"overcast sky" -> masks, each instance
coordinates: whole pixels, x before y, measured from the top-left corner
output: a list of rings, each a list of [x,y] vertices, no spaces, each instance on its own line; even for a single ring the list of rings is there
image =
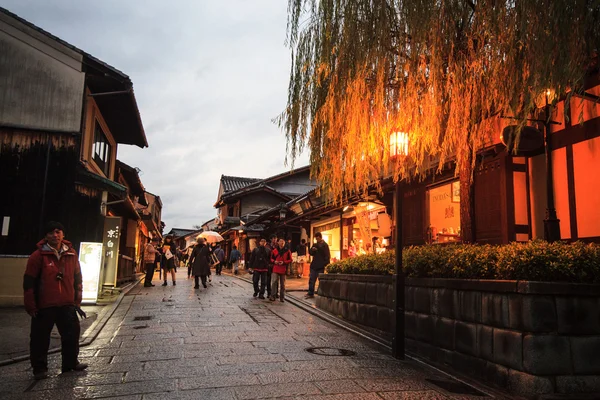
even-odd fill
[[[284,165],[286,140],[280,129],[270,121],[285,108],[291,57],[291,51],[285,46],[287,7],[287,0],[95,0],[0,0],[3,7],[129,75],[132,81],[149,145],[146,149],[123,145],[119,146],[117,155],[120,160],[141,170],[141,179],[147,190],[160,196],[163,202],[163,219],[169,231],[172,227],[190,228],[216,216],[216,210],[212,206],[216,200],[220,174],[264,178],[290,169]],[[308,155],[304,153],[296,165],[307,165]]]

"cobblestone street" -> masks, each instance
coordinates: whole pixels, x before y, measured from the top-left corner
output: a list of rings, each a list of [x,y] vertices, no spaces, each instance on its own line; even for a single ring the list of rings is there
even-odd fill
[[[234,277],[215,276],[207,289],[193,290],[193,283],[181,272],[176,286],[159,287],[145,288],[139,285],[128,293],[92,345],[81,349],[81,361],[91,364],[87,372],[60,375],[60,355],[50,355],[50,378],[42,381],[32,380],[28,361],[1,367],[0,398],[19,399],[116,398],[125,399],[241,399],[274,398],[331,399],[447,399],[492,398],[482,393],[456,390],[470,388],[413,361],[395,361],[386,351],[355,335],[323,321],[288,302],[284,303],[253,299],[251,285]]]

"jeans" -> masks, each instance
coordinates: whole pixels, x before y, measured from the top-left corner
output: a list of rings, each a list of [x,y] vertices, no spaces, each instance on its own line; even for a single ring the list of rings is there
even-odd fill
[[[324,273],[324,269],[317,270],[311,269],[310,270],[308,294],[309,295],[314,295],[315,293],[315,288],[316,282],[320,273]]]
[[[269,266],[267,274],[266,283],[266,288],[268,296],[270,297],[272,292],[272,275],[273,267],[271,266]]]
[[[146,273],[144,282],[144,286],[149,286],[152,284],[152,280],[154,273],[155,265],[153,262],[149,262],[145,264]]]
[[[279,298],[284,301],[285,289],[285,283],[286,277],[285,273],[282,274],[273,272],[271,278],[272,285],[271,290],[274,299],[277,295],[278,289],[278,285],[280,285],[279,292]]]
[[[253,279],[254,293],[257,293],[261,295],[259,296],[264,296],[264,295],[266,288],[267,275],[267,271],[260,272],[256,271],[254,271],[252,279]],[[260,282],[260,289],[259,286],[259,280]]]
[[[50,341],[51,332],[55,324],[61,337],[62,371],[69,370],[75,367],[78,363],[80,326],[76,311],[74,306],[64,306],[60,307],[51,307],[38,310],[37,316],[32,318],[31,322],[30,345],[30,359],[34,374],[40,372],[44,372],[48,370],[47,357]]]

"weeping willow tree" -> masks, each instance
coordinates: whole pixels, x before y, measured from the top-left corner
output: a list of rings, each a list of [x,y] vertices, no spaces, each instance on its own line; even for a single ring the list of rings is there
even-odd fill
[[[383,176],[393,176],[395,180],[420,177],[432,168],[432,159],[439,170],[449,160],[454,160],[461,183],[461,227],[465,241],[472,241],[471,203],[473,173],[477,151],[486,145],[494,131],[494,119],[502,115],[514,116],[522,125],[536,107],[536,99],[549,88],[559,96],[571,94],[580,88],[600,45],[600,0],[288,0],[288,43],[293,52],[287,107],[277,120],[288,140],[288,154],[292,161],[303,151],[310,150],[311,172],[333,201],[340,201],[346,193],[363,192]],[[391,159],[389,151],[390,132],[407,132],[409,140],[409,156]]]

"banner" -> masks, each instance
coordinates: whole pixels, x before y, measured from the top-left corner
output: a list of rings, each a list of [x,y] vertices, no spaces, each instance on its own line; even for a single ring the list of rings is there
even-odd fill
[[[104,268],[103,275],[103,285],[115,287],[117,282],[117,273],[119,253],[121,217],[105,217],[103,237],[103,249],[104,253],[103,268]]]
[[[95,304],[97,301],[100,278],[100,273],[102,264],[103,244],[94,242],[82,242],[80,246],[79,259],[81,269],[83,290],[82,299],[82,303],[91,303]]]

